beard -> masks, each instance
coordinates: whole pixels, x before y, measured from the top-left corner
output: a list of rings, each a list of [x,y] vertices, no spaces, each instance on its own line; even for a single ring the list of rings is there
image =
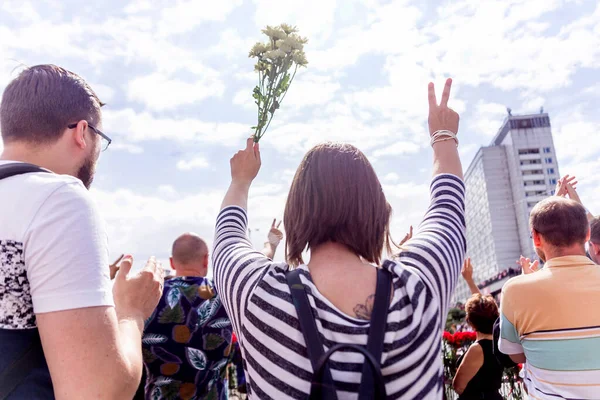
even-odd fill
[[[89,190],[92,184],[94,178],[96,167],[96,157],[94,157],[94,154],[90,154],[84,161],[82,166],[79,169],[77,173],[77,178],[81,180],[85,187]]]
[[[544,252],[539,248],[535,248],[535,251],[538,256],[542,262],[543,263],[547,262],[546,261],[546,257]]]

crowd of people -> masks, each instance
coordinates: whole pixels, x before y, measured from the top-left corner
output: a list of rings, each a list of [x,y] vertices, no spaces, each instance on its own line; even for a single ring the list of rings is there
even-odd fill
[[[0,106],[0,126],[4,147],[0,162],[0,264],[0,399],[134,399],[226,399],[230,380],[238,382],[238,390],[253,399],[373,399],[441,399],[444,395],[441,338],[454,289],[461,273],[474,294],[465,305],[467,322],[478,338],[463,357],[452,386],[462,399],[498,399],[504,363],[524,363],[524,384],[531,398],[600,399],[600,233],[600,223],[582,206],[573,177],[561,178],[555,195],[537,204],[530,215],[531,237],[540,261],[520,259],[523,274],[508,281],[503,290],[499,307],[492,297],[482,295],[473,279],[465,235],[465,188],[458,150],[459,115],[448,106],[453,81],[447,79],[438,102],[433,83],[428,86],[429,140],[433,151],[430,203],[420,225],[396,248],[390,232],[391,209],[374,169],[360,149],[346,143],[322,143],[306,153],[293,179],[284,210],[285,262],[272,261],[283,234],[275,220],[262,252],[254,249],[248,237],[248,191],[261,168],[261,147],[250,138],[231,160],[231,182],[217,217],[212,255],[203,237],[187,232],[174,241],[170,262],[174,275],[165,279],[164,270],[153,256],[139,272],[132,273],[133,257],[126,254],[109,266],[107,237],[101,217],[89,193],[99,155],[112,141],[102,130],[101,101],[90,86],[76,74],[51,64],[24,69],[5,89]],[[213,269],[214,281],[206,278],[209,267]]]

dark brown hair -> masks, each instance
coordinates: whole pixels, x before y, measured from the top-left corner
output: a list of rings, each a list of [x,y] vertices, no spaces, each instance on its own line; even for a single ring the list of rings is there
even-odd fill
[[[595,244],[600,245],[600,217],[595,217],[590,224],[590,228],[591,232],[590,241]]]
[[[89,124],[96,125],[100,122],[100,108],[103,104],[91,88],[81,77],[63,68],[53,65],[38,65],[24,70],[5,88],[0,106],[0,128],[4,142],[23,141],[33,143],[51,143],[57,141],[69,124],[83,120],[87,120]]]
[[[486,334],[491,334],[493,331],[493,326],[499,315],[498,307],[492,296],[484,296],[480,294],[473,294],[467,301],[465,305],[466,317],[467,322],[477,331]]]
[[[530,217],[530,228],[537,232],[551,245],[557,247],[567,247],[579,243],[584,245],[587,237],[589,226],[585,208],[580,204],[572,200],[554,196],[546,199],[537,204],[532,211]]]
[[[380,262],[384,246],[390,252],[392,242],[389,233],[389,226],[392,210],[384,195],[381,185],[373,168],[363,153],[351,144],[325,143],[316,146],[307,153],[299,166],[292,183],[285,208],[284,221],[287,236],[286,243],[287,261],[294,266],[303,263],[302,252],[306,249],[312,249],[326,242],[334,242],[344,245],[368,262],[376,263]]]

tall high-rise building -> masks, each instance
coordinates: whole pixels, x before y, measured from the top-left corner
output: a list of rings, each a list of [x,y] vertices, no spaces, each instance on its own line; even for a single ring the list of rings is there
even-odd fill
[[[467,256],[471,257],[475,270],[474,276],[476,283],[495,276],[503,271],[516,267],[515,262],[521,254],[532,259],[536,257],[530,236],[529,221],[529,213],[537,203],[553,193],[559,176],[559,172],[548,115],[544,113],[529,115],[514,116],[510,113],[489,146],[480,148],[465,174],[466,194]],[[466,285],[461,279],[454,296],[457,301],[464,301],[470,294]],[[508,277],[493,282],[481,290],[485,293],[497,294]]]

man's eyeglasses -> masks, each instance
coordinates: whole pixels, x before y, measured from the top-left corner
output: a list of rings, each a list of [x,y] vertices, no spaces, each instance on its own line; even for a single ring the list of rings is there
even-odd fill
[[[104,151],[108,148],[112,141],[108,136],[95,127],[88,123],[88,127],[101,137],[102,141],[101,149]],[[72,123],[74,124],[67,125],[68,129],[73,129],[77,127],[77,123]]]

